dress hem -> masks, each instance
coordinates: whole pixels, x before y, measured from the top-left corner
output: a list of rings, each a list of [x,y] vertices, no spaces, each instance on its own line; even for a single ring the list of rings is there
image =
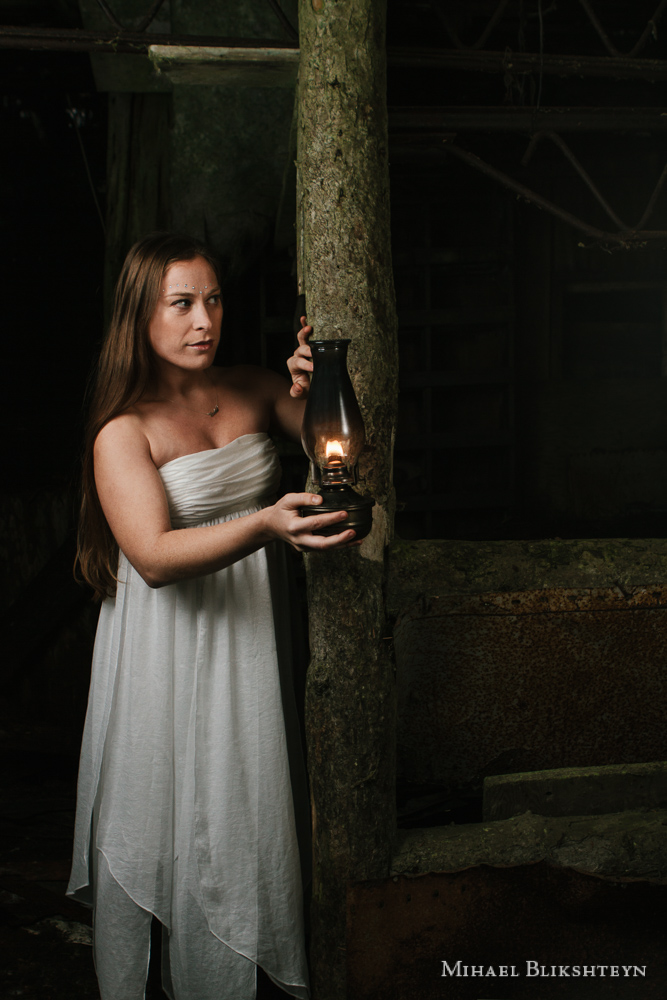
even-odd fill
[[[251,962],[268,976],[272,982],[285,992],[299,1000],[310,1000],[310,990],[308,984],[288,983],[270,972],[268,968],[255,958],[225,940],[211,928],[208,914],[202,910],[210,934],[223,945],[232,951]],[[96,848],[105,859],[110,873],[116,883],[137,907],[150,914],[169,932],[170,927],[152,907],[142,906],[112,870],[110,859],[104,850]],[[87,903],[76,895],[82,890],[88,888],[92,889],[92,880],[74,889],[67,888],[66,896],[73,898],[92,909],[92,903]],[[300,992],[294,993],[294,988]],[[176,1000],[168,994],[171,1000]]]

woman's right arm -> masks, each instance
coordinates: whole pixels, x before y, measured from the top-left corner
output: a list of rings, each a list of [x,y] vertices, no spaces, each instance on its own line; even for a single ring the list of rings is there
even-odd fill
[[[313,370],[312,353],[308,340],[313,331],[312,327],[307,324],[307,317],[302,315],[301,320],[302,325],[297,335],[297,348],[287,362],[287,366],[293,383],[289,394],[294,398],[303,400],[307,397]]]
[[[126,413],[105,426],[97,437],[94,448],[95,481],[102,508],[119,547],[148,585],[157,588],[177,581],[211,573],[228,566],[273,540],[282,538],[299,551],[338,548],[354,541],[355,533],[341,524],[341,532],[333,536],[313,535],[315,529],[344,521],[347,515],[340,512],[301,518],[298,507],[321,503],[321,497],[313,494],[288,494],[275,504],[254,513],[215,525],[178,529],[171,528],[167,500],[159,474],[152,460],[149,443],[138,418]]]

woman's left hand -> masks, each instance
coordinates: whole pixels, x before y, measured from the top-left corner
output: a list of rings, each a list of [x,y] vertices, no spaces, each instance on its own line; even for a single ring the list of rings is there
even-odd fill
[[[312,332],[312,327],[308,325],[306,317],[302,315],[301,319],[302,327],[297,336],[298,345],[292,357],[286,362],[292,379],[291,396],[298,399],[305,399],[309,391],[311,374],[313,370],[311,349],[307,341]]]

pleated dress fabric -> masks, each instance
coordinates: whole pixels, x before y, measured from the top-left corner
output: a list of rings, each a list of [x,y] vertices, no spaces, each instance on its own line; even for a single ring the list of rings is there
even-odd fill
[[[158,918],[169,931],[163,983],[175,1000],[252,1000],[256,964],[295,998],[309,997],[303,933],[302,886],[279,669],[272,591],[280,573],[269,545],[216,573],[151,590],[121,553],[116,597],[103,602],[96,638],[90,694],[81,755],[73,867],[68,893],[87,902],[93,902],[93,869],[101,866],[100,886],[106,880],[117,894]],[[277,455],[266,433],[244,435],[224,447],[176,458],[160,469],[174,528],[217,523],[257,510],[277,488],[280,473]],[[103,930],[111,953],[125,954],[122,906],[118,907],[116,942],[112,904]],[[251,967],[252,975],[213,983],[228,966],[217,964],[217,946],[221,954]],[[209,935],[205,957],[197,957],[202,932]],[[139,951],[137,976],[145,976],[146,956]]]

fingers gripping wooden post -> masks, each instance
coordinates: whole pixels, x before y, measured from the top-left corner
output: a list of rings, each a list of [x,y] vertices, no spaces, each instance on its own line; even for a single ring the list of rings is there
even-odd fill
[[[397,388],[397,326],[391,263],[385,69],[385,4],[375,0],[300,0],[300,66],[298,90],[297,206],[301,290],[306,296],[308,319],[318,338],[350,337],[349,368],[366,427],[368,449],[359,461],[360,487],[376,497],[373,529],[359,549],[307,557],[311,658],[307,685],[306,724],[313,813],[314,863],[311,960],[315,1000],[338,1000],[345,996],[345,898],[347,881],[387,875],[395,827],[395,697],[390,645],[386,638],[383,592],[386,547],[393,529],[394,497],[391,476]]]

